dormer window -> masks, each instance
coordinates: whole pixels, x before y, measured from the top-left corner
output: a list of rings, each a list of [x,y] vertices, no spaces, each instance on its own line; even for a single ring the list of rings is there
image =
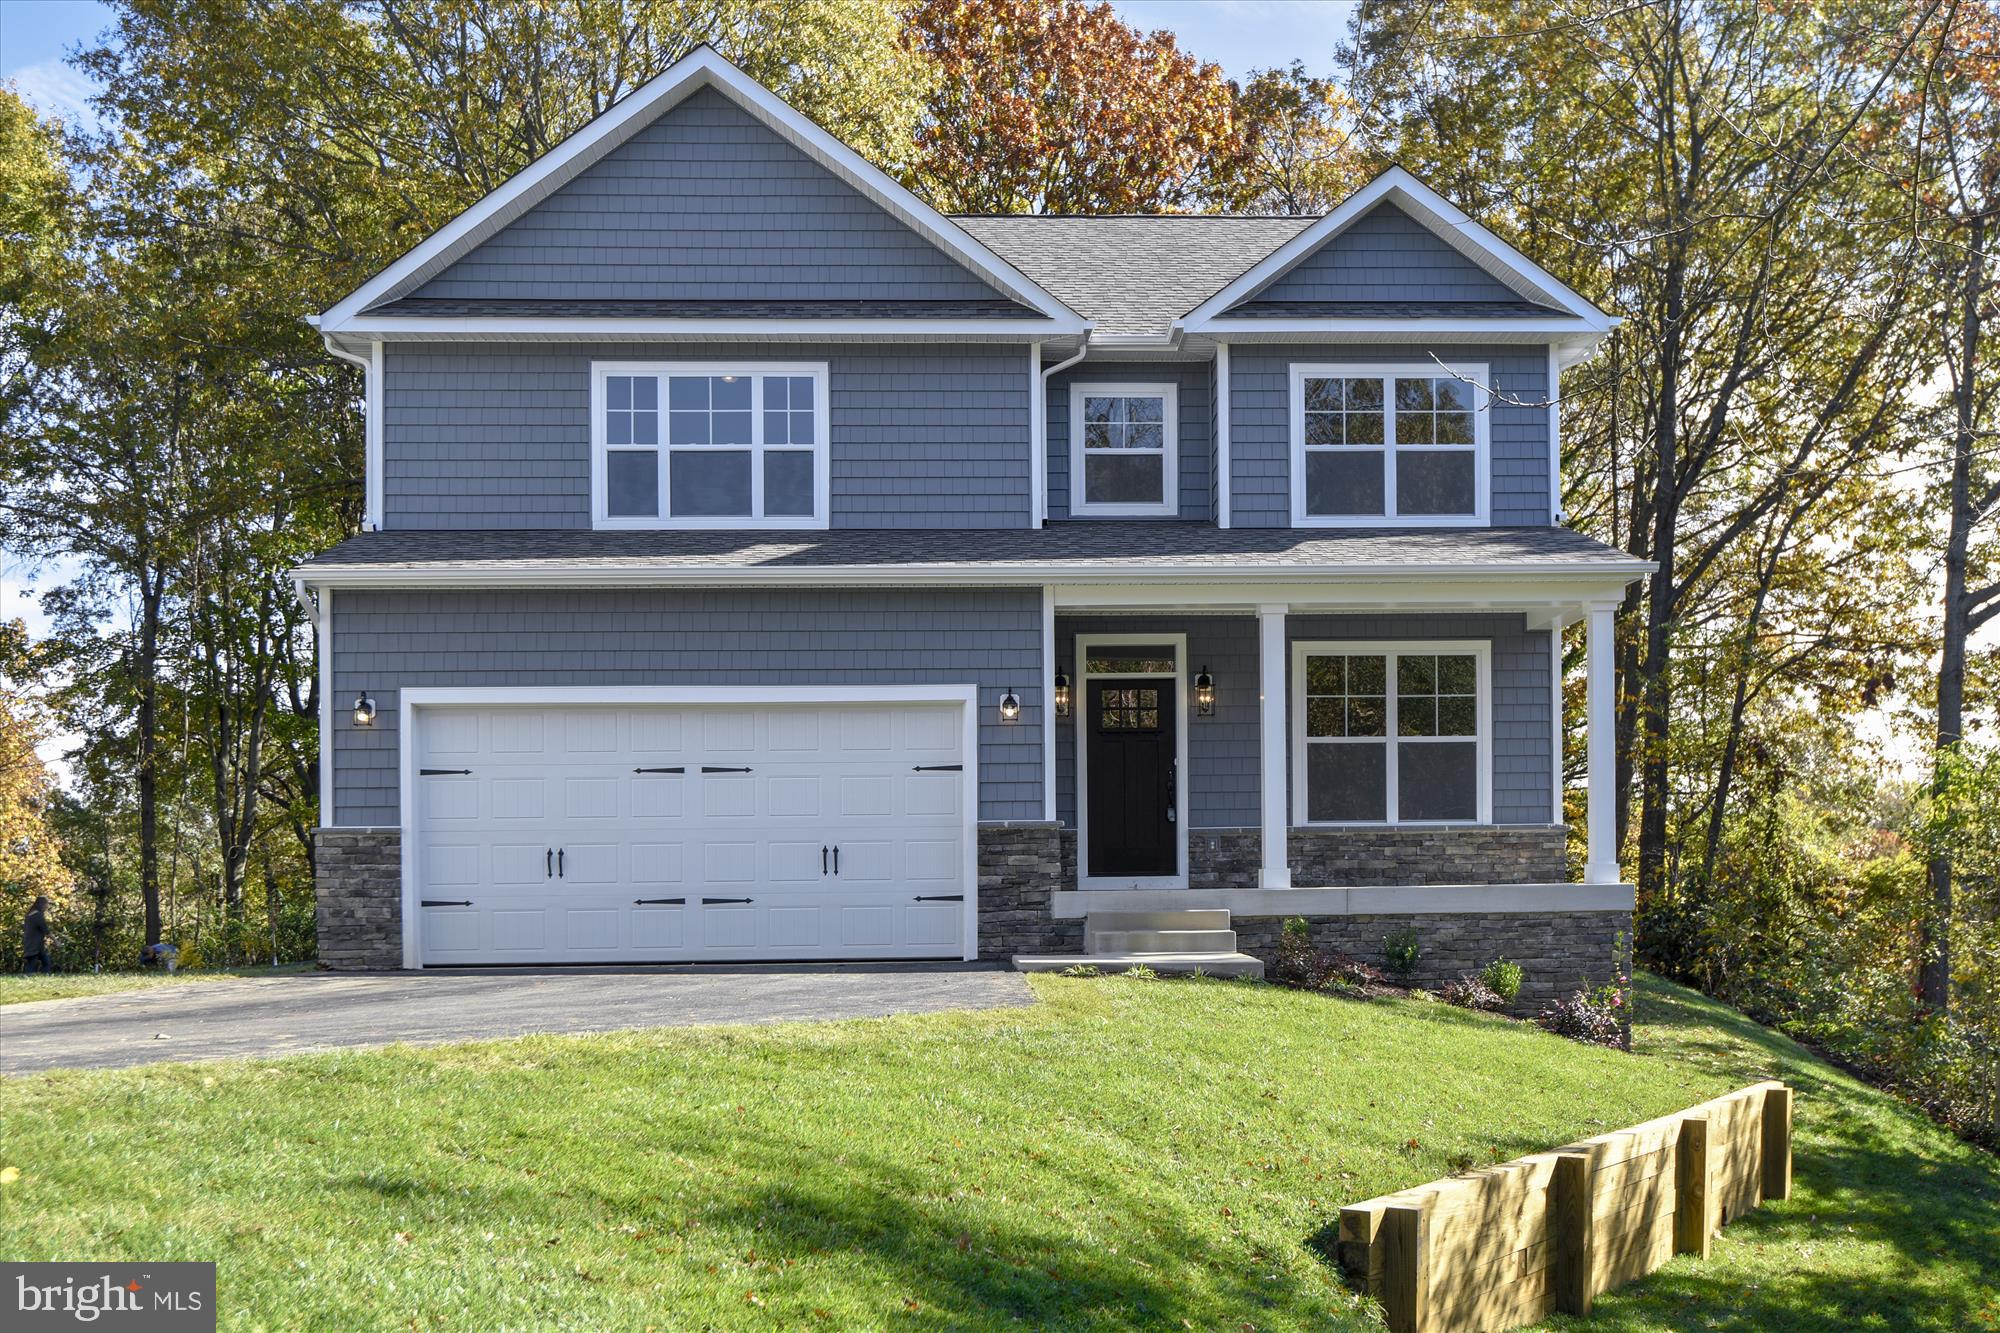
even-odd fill
[[[593,370],[593,518],[598,528],[825,528],[827,524],[828,463],[827,376],[825,363],[598,363]]]
[[[1291,386],[1292,521],[1299,526],[1440,526],[1485,523],[1488,514],[1489,424],[1485,366],[1442,366],[1433,363],[1404,366],[1294,365]]]
[[[1177,397],[1175,384],[1075,384],[1071,385],[1071,515],[1078,517],[1155,517],[1177,515]]]

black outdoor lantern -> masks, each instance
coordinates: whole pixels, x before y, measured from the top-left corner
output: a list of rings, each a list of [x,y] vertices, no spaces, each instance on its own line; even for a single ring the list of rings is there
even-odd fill
[[[1010,723],[1018,720],[1021,712],[1021,702],[1012,688],[1008,687],[1001,699],[999,705],[999,716],[1001,721]]]
[[[1066,673],[1058,672],[1054,679],[1053,701],[1055,717],[1065,719],[1071,716],[1071,701],[1070,680]]]
[[[1205,665],[1195,678],[1195,698],[1198,716],[1212,716],[1214,711],[1215,695],[1215,685],[1213,677]]]
[[[372,726],[377,714],[375,701],[364,693],[357,696],[352,707],[353,724],[358,727]]]

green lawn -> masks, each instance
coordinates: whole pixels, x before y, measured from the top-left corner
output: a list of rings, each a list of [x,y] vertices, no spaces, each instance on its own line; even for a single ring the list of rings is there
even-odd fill
[[[1601,1328],[1993,1328],[2000,1249],[2000,1165],[1727,1011],[1662,984],[1645,983],[1638,1057],[1580,1047],[1507,1022],[1409,1002],[1359,1003],[1237,983],[1034,979],[1042,1004],[1023,1010],[839,1023],[558,1038],[27,1078],[0,1083],[0,1162],[22,1173],[0,1189],[0,1258],[216,1259],[224,1327],[609,1328],[1368,1327],[1367,1316],[1307,1243],[1345,1203],[1445,1173],[1454,1159],[1508,1157],[1651,1116],[1774,1073],[1799,1087],[1797,1194],[1727,1231],[1707,1265],[1685,1259],[1601,1305]]]
[[[311,970],[311,964],[284,964],[274,968],[267,965],[242,968],[175,972],[129,972],[33,974],[0,974],[0,1006],[47,1000],[101,995],[209,980],[235,980],[265,978]]]

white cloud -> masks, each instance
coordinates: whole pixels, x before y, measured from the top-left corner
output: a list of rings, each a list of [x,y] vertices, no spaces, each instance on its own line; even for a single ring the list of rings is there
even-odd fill
[[[89,130],[98,128],[99,120],[88,99],[98,90],[96,85],[73,67],[59,60],[47,60],[17,68],[10,77],[22,99],[44,116],[57,116],[73,127]]]

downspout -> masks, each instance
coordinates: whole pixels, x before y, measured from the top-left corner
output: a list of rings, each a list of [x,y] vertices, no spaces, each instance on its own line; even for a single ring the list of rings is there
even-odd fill
[[[379,486],[381,482],[381,430],[380,405],[382,373],[380,340],[373,342],[367,357],[348,351],[337,345],[331,335],[322,334],[328,352],[364,370],[364,510],[361,527],[363,531],[379,530],[381,526]]]
[[[1088,343],[1084,341],[1072,357],[1042,370],[1032,434],[1035,441],[1036,457],[1035,475],[1040,478],[1034,511],[1037,526],[1045,525],[1048,511],[1047,476],[1047,395],[1051,376],[1081,363],[1087,355]],[[1036,356],[1039,361],[1039,344],[1036,344]]]

